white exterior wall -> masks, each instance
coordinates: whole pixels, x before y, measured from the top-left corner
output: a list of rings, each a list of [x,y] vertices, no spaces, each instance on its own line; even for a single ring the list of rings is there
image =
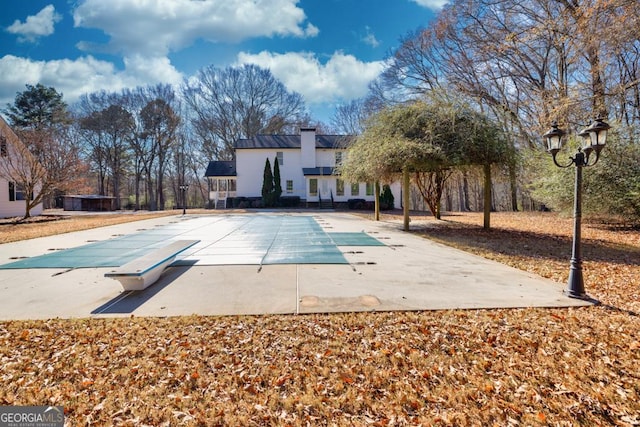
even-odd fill
[[[281,185],[283,191],[282,196],[298,196],[302,199],[306,199],[306,185],[302,169],[300,150],[294,149],[237,149],[236,154],[237,194],[240,197],[261,197],[265,161],[268,157],[273,171],[273,163],[276,157],[276,153],[280,151],[283,152],[283,165],[280,166]],[[286,193],[286,180],[293,180],[293,193]]]
[[[316,159],[316,146],[315,135],[316,137],[315,129],[311,129],[307,130],[302,129],[300,134],[301,142],[301,166],[307,168],[319,166]]]
[[[323,199],[327,198],[333,195],[333,202],[346,202],[350,199],[363,199],[369,201],[375,201],[375,195],[366,196],[366,183],[359,183],[359,193],[355,195],[351,193],[351,182],[344,182],[344,195],[340,196],[337,195],[337,180],[340,177],[334,176],[329,177],[315,176],[313,177],[307,177],[307,179],[314,178],[318,180],[318,191],[321,195]],[[401,182],[393,182],[390,186],[394,199],[394,208],[400,208],[401,204]],[[307,195],[307,201],[318,201],[318,196],[313,196]],[[326,182],[327,190],[326,194],[322,194],[323,186],[322,181]],[[381,185],[381,192],[382,190],[382,183]]]
[[[277,152],[283,152],[283,163],[280,167],[281,183],[283,192],[281,196],[297,196],[304,200],[313,202],[319,199],[318,195],[312,196],[308,194],[309,186],[309,179],[314,178],[318,180],[318,192],[323,198],[328,198],[332,195],[335,202],[346,202],[350,199],[356,198],[374,201],[375,195],[366,196],[366,183],[359,183],[359,195],[351,195],[351,182],[344,182],[344,196],[337,196],[336,185],[337,176],[324,176],[304,177],[302,167],[335,167],[335,149],[315,149],[315,132],[302,132],[308,136],[313,133],[314,155],[310,155],[302,149],[236,149],[237,197],[261,197],[265,161],[268,157],[272,168]],[[401,206],[401,184],[397,182],[391,185],[396,209]],[[293,193],[286,193],[286,180],[293,180]],[[314,164],[308,163],[313,158]],[[327,193],[322,193],[325,188]]]
[[[9,183],[4,179],[0,178],[0,218],[20,217],[24,216],[26,209],[25,210],[26,203],[24,200],[14,201],[9,201]],[[39,204],[29,211],[32,216],[40,215],[43,210],[42,204]]]
[[[24,216],[26,209],[26,201],[9,201],[9,184],[7,180],[3,178],[0,178],[0,218]],[[7,144],[6,149],[9,156],[15,156],[16,148],[17,144],[22,145],[22,143],[0,115],[0,136],[5,139]],[[30,211],[30,215],[40,215],[43,210],[41,202]],[[2,156],[0,156],[0,162],[5,162]]]
[[[335,166],[335,154],[336,150],[322,149],[317,149],[316,152],[316,158],[317,164],[313,166],[331,167]]]

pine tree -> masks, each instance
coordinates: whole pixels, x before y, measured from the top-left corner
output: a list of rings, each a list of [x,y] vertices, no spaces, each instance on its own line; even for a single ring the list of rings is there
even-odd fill
[[[394,197],[389,185],[385,184],[384,186],[383,184],[383,190],[380,196],[380,201],[383,206],[385,206],[381,209],[394,209]]]
[[[273,193],[273,200],[274,204],[277,204],[279,200],[282,193],[281,178],[279,164],[277,157],[274,160],[274,167],[273,180],[274,184]]]
[[[272,204],[272,196],[274,185],[273,180],[273,176],[269,159],[267,157],[265,164],[263,176],[262,195],[263,207],[270,207]]]

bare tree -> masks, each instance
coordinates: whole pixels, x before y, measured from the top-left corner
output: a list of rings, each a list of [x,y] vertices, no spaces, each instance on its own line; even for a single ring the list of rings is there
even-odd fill
[[[274,77],[269,70],[262,69],[254,65],[246,65],[238,68],[230,67],[222,69],[211,66],[200,70],[197,77],[184,83],[182,93],[190,111],[190,118],[194,130],[203,142],[202,150],[209,159],[232,159],[234,154],[233,146],[236,140],[254,136],[259,133],[280,133],[294,130],[297,124],[305,118],[305,106],[301,94],[288,92],[283,84]]]
[[[93,134],[88,140],[92,145],[91,157],[96,160],[103,161],[112,183],[112,193],[115,198],[115,209],[121,209],[121,187],[128,157],[128,139],[134,126],[133,117],[122,105],[112,104],[105,108],[91,113],[80,119],[80,125],[82,129]],[[101,176],[100,190],[104,190]]]
[[[331,125],[336,132],[348,135],[358,135],[362,133],[364,129],[364,124],[369,114],[367,108],[365,99],[359,99],[353,100],[348,103],[337,106],[331,118]]]
[[[150,177],[152,166],[155,170],[156,180],[156,192],[158,203],[158,207],[162,210],[165,206],[164,182],[165,172],[171,148],[175,145],[177,136],[176,133],[180,122],[180,118],[171,106],[165,99],[158,98],[148,102],[140,112],[140,118],[142,125],[144,139],[150,142],[151,148],[151,152],[155,154],[155,163],[147,165],[147,171]]]
[[[9,105],[6,112],[14,128],[15,134],[2,120],[3,130],[3,137],[6,144],[6,154],[3,158],[0,174],[15,186],[19,186],[25,195],[25,218],[29,217],[32,208],[45,201],[46,208],[54,205],[50,198],[81,186],[84,176],[85,166],[80,159],[78,145],[71,128],[71,117],[60,93],[53,88],[39,84],[35,86],[27,85],[26,91],[17,94],[14,105]]]

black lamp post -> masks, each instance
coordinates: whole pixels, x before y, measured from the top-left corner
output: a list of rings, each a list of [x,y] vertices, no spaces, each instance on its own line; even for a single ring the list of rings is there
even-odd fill
[[[179,187],[182,193],[183,209],[183,215],[186,215],[186,191],[187,191],[189,186],[186,184],[181,184],[183,185],[179,185]]]
[[[570,263],[570,270],[567,287],[565,293],[568,297],[588,300],[592,300],[585,292],[582,268],[581,237],[582,177],[582,168],[595,165],[599,159],[600,153],[606,144],[607,132],[611,127],[601,119],[597,119],[577,135],[583,138],[582,143],[574,157],[570,158],[569,164],[559,164],[556,157],[562,146],[565,132],[558,128],[557,122],[553,124],[551,129],[542,136],[546,139],[548,151],[552,154],[555,165],[562,168],[566,168],[572,166],[576,166],[574,200],[574,222],[572,256]],[[595,157],[590,156],[595,152]]]

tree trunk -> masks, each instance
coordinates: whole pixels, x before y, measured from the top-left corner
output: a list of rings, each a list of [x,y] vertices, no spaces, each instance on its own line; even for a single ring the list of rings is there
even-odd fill
[[[492,165],[488,164],[483,165],[484,177],[484,193],[483,214],[484,220],[483,227],[486,231],[490,229],[490,217],[492,196],[491,185],[491,166]]]
[[[375,209],[375,213],[374,218],[375,216],[375,221],[379,221],[380,219],[380,185],[379,181],[375,181],[374,185]]]
[[[136,211],[140,209],[140,182],[141,178],[139,174],[137,173],[136,172],[135,183],[135,209]]]
[[[150,172],[147,173],[146,186],[148,194],[148,200],[146,200],[147,208],[148,210],[155,211],[157,210],[157,208],[155,196],[155,191],[153,186],[152,175]]]
[[[469,190],[468,176],[466,170],[463,174],[463,196],[464,202],[462,211],[468,212],[471,211],[470,205]]]
[[[404,169],[402,178],[403,178],[403,230],[405,231],[409,231],[409,224],[410,220],[409,215],[410,190],[410,177],[408,169]]]
[[[164,210],[165,208],[165,201],[164,192],[163,179],[162,174],[159,174],[157,180],[157,194],[158,206],[159,210]]]
[[[435,184],[436,190],[435,210],[434,215],[437,220],[441,220],[441,201],[443,192],[444,184],[443,174],[439,171],[438,171],[435,178],[436,180]]]
[[[517,185],[516,166],[512,161],[509,165],[509,175],[511,195],[511,208],[513,212],[518,212],[517,189]]]

